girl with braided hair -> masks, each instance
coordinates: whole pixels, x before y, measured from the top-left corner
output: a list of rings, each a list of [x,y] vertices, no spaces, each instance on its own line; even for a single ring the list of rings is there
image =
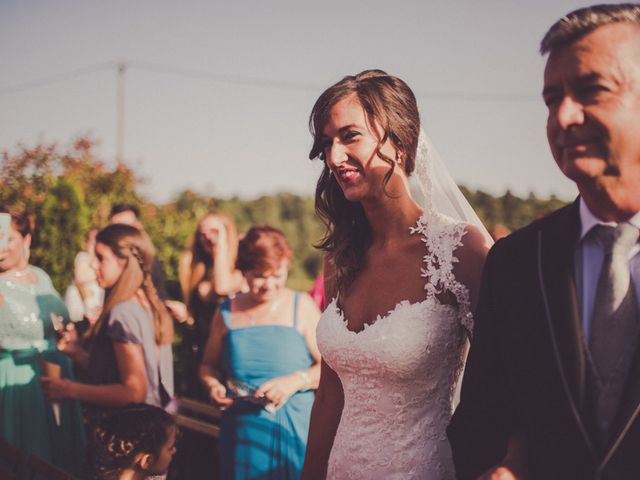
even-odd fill
[[[96,424],[95,435],[97,450],[93,478],[101,480],[142,480],[152,476],[165,475],[175,451],[176,427],[174,418],[161,408],[145,404],[135,404],[103,415]]]
[[[157,406],[164,406],[173,394],[173,371],[171,345],[173,338],[173,326],[172,321],[158,295],[151,279],[151,267],[154,255],[152,243],[145,234],[136,228],[125,224],[112,224],[101,230],[96,237],[95,262],[98,283],[105,289],[105,299],[103,311],[98,320],[88,329],[81,342],[72,324],[67,328],[57,346],[85,369],[88,383],[80,383],[65,379],[42,378],[43,387],[50,400],[54,401],[67,398],[83,401],[90,419],[110,408],[119,407],[134,403],[144,403]]]

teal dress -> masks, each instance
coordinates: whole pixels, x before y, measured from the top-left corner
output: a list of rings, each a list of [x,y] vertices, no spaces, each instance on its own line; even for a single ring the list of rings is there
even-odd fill
[[[84,453],[84,430],[78,401],[60,401],[60,427],[56,424],[51,405],[44,397],[39,379],[42,374],[39,363],[40,359],[61,365],[62,377],[73,378],[71,363],[67,356],[55,348],[55,333],[49,314],[53,313],[68,318],[66,307],[54,288],[48,275],[40,269],[32,266],[31,269],[38,279],[34,285],[15,282],[9,277],[0,277],[0,436],[23,451],[26,456],[33,453],[71,473],[78,474]]]
[[[314,391],[296,392],[276,413],[270,413],[260,406],[246,401],[236,401],[222,416],[219,445],[222,479],[268,480],[300,478],[305,453],[311,409],[314,399]],[[291,326],[277,325],[254,326],[234,329],[230,327],[230,303],[228,299],[220,305],[222,316],[229,331],[223,340],[223,368],[227,379],[256,388],[273,377],[288,375],[300,370],[309,368],[314,362],[307,348],[305,340],[297,328],[297,313],[298,293],[294,297],[294,318]]]

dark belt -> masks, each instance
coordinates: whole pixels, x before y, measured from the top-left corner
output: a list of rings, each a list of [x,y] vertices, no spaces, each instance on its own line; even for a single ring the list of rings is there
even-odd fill
[[[6,358],[10,357],[17,358],[27,358],[35,356],[51,351],[55,351],[55,349],[48,346],[44,349],[40,349],[36,347],[31,347],[23,349],[4,349],[0,348],[0,358]]]

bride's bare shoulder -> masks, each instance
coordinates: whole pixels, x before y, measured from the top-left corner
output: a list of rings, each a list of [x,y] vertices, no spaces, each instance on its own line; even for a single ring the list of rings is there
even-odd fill
[[[464,235],[463,234],[461,245],[457,248],[456,253],[460,255],[485,257],[494,242],[489,238],[488,238],[486,233],[480,230],[477,226],[469,224],[465,224]]]
[[[476,300],[486,256],[492,244],[491,240],[477,227],[473,225],[466,225],[461,244],[456,248],[455,255],[458,261],[454,267],[454,274],[457,280],[462,283],[469,289],[472,306],[474,306]]]

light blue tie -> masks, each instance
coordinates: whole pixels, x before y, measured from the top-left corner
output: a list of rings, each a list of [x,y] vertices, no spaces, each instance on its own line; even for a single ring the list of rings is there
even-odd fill
[[[594,227],[594,234],[598,237],[604,248],[604,260],[598,281],[590,330],[589,346],[592,362],[592,395],[598,430],[604,437],[608,435],[622,396],[632,359],[636,350],[640,333],[640,322],[636,295],[629,267],[629,255],[632,248],[637,243],[640,232],[638,228],[628,223],[622,223],[615,227],[601,225]]]

